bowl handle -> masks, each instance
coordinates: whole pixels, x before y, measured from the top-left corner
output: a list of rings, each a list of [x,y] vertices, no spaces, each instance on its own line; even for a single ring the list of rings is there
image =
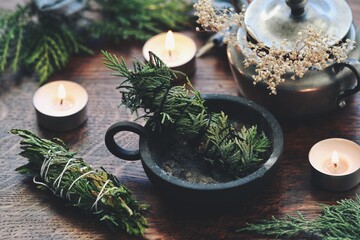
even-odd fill
[[[140,158],[140,153],[139,149],[135,150],[128,150],[123,148],[116,143],[114,137],[117,133],[124,131],[129,131],[137,134],[141,136],[144,134],[144,127],[136,123],[131,122],[127,121],[123,121],[116,123],[109,127],[105,135],[105,144],[108,149],[111,153],[117,157],[127,160],[139,160]]]
[[[360,74],[359,76],[360,70],[360,62],[357,60],[349,58],[345,61],[340,63],[335,63],[333,66],[336,72],[337,72],[343,68],[346,67],[350,69],[352,71],[356,78],[357,82],[355,87],[351,89],[347,90],[346,90],[340,94],[339,95],[337,98],[337,103],[339,107],[341,107],[345,106],[345,102],[344,99],[354,94],[360,90]]]

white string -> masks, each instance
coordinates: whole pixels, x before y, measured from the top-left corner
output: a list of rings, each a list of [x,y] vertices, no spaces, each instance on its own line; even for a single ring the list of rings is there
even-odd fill
[[[50,148],[49,152],[48,150],[48,155],[49,157],[44,159],[42,166],[41,165],[40,175],[41,177],[45,182],[48,181],[47,177],[48,171],[51,165],[51,162],[54,158],[56,154],[60,153],[60,151],[52,153]],[[45,169],[46,167],[46,171]]]
[[[53,183],[53,186],[55,186],[55,185],[58,181],[57,187],[55,188],[59,188],[61,183],[62,178],[67,169],[75,165],[76,165],[76,163],[74,164],[69,165],[70,162],[76,159],[72,158],[70,159],[69,159],[60,175],[57,177]]]
[[[49,168],[51,164],[50,164],[53,159],[54,155],[52,153],[51,155],[51,150],[49,150],[48,153],[49,157],[44,160],[42,165],[41,167],[40,174],[41,178],[45,181],[47,181],[47,175]],[[46,167],[46,171],[45,169]]]
[[[46,182],[47,180],[47,176],[49,169],[54,158],[56,153],[51,153],[51,149],[48,152],[49,157],[45,158],[42,164],[40,171],[40,175],[42,179]],[[61,173],[55,180],[53,183],[53,188],[57,182],[57,184],[56,191],[60,187],[62,178],[66,171],[68,169],[73,166],[79,164],[77,163],[76,163],[69,165],[71,161],[76,160],[75,158],[70,158],[72,159],[69,159]],[[106,186],[110,181],[111,180],[107,180],[104,184],[91,208],[92,210],[95,206],[95,210],[98,211],[97,206],[98,201],[110,191],[111,189],[106,190],[108,191],[103,192]],[[70,190],[78,180],[82,178],[91,173],[96,173],[94,172],[96,171],[92,170],[90,171],[85,173],[80,176],[73,181],[69,187],[66,192],[66,197],[67,197],[70,202],[71,200]],[[51,190],[55,195],[57,195],[55,191],[49,187],[46,183],[37,181],[35,176],[33,179],[33,183],[44,186]],[[63,194],[64,190],[65,189],[61,188],[59,196],[63,198],[64,198]],[[81,204],[81,196],[80,196],[77,204]],[[81,170],[87,168],[87,166],[84,166],[84,167],[79,170]]]
[[[33,182],[36,184],[44,186],[50,189],[46,184],[42,182],[36,181],[36,176],[33,177]]]
[[[88,172],[87,172],[80,176],[76,179],[75,179],[67,190],[67,192],[66,197],[67,197],[70,202],[71,200],[70,194],[69,192],[70,190],[77,181],[87,175],[91,173],[96,173],[94,172],[96,171],[92,170]],[[80,202],[79,200],[78,205]]]
[[[63,192],[64,189],[61,189],[60,192],[59,196],[62,198],[63,198],[63,194],[62,196]]]
[[[98,211],[97,208],[97,204],[99,200],[103,197],[103,195],[104,195],[108,192],[107,190],[102,196],[102,193],[105,188],[105,187],[108,183],[110,180],[107,180],[105,183],[97,196],[97,197],[91,208],[92,210],[95,205],[95,210]]]

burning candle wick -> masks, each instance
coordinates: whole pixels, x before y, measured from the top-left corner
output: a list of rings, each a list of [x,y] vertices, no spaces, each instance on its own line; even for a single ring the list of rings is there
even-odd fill
[[[60,100],[60,104],[62,107],[65,97],[66,99],[66,92],[65,88],[63,84],[60,84],[58,88],[58,97]]]
[[[324,168],[328,173],[333,174],[339,174],[343,173],[348,169],[348,165],[346,161],[340,159],[339,155],[337,151],[333,151],[331,158],[325,161],[324,162]]]
[[[169,58],[173,57],[172,56],[172,51],[173,51],[175,47],[174,38],[173,34],[171,30],[169,30],[166,36],[165,43],[165,49],[167,50]]]

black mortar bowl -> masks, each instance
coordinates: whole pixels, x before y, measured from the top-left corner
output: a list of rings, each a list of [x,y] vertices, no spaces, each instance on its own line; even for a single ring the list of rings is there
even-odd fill
[[[279,162],[278,161],[283,149],[283,136],[281,128],[273,115],[264,108],[246,99],[234,96],[218,94],[203,95],[208,112],[220,112],[222,111],[228,115],[230,119],[246,124],[253,125],[257,125],[259,131],[263,131],[270,140],[271,144],[269,157],[257,170],[246,176],[229,182],[212,184],[196,183],[192,183],[178,178],[169,174],[157,165],[156,161],[163,153],[166,146],[166,137],[170,136],[165,133],[159,134],[153,133],[147,123],[144,128],[140,125],[132,122],[124,121],[113,124],[107,131],[105,137],[105,144],[111,153],[120,158],[127,160],[136,160],[141,159],[142,164],[146,174],[151,182],[166,196],[174,200],[185,202],[191,204],[213,205],[236,202],[247,198],[262,189],[273,180],[270,180],[274,174]],[[117,144],[114,139],[115,134],[123,131],[129,131],[140,135],[139,144],[139,150],[131,151],[124,149]]]

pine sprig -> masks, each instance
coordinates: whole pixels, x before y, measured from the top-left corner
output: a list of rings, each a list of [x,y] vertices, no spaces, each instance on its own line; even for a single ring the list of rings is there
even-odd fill
[[[151,37],[155,33],[159,33],[166,28],[177,29],[188,22],[188,18],[185,13],[190,9],[190,5],[184,0],[175,1],[169,0],[95,0],[94,1],[98,7],[99,6],[97,10],[101,16],[100,20],[93,21],[89,26],[89,31],[92,36],[96,38],[102,38],[111,39],[116,42],[125,39],[134,39],[145,40]]]
[[[59,139],[48,140],[40,138],[30,131],[14,129],[9,132],[15,134],[23,138],[20,144],[22,151],[20,155],[28,159],[29,163],[16,169],[21,173],[30,173],[34,175],[34,181],[39,187],[49,189],[56,195],[69,201],[71,205],[85,210],[97,216],[102,221],[106,222],[110,228],[124,230],[130,235],[143,235],[144,231],[147,226],[147,222],[142,214],[149,206],[137,203],[128,189],[119,183],[115,176],[108,173],[102,168],[99,170],[95,170],[81,158],[76,157],[76,152],[70,152],[67,146]]]
[[[273,217],[272,220],[251,224],[244,228],[238,231],[251,231],[259,234],[273,236],[278,238],[283,237],[294,237],[304,233],[310,237],[313,236],[317,236],[324,240],[347,239],[360,239],[360,196],[357,195],[355,199],[344,199],[339,201],[334,205],[322,205],[322,213],[318,218],[311,220],[306,219],[299,211],[295,216],[287,215],[284,218],[280,219]]]
[[[105,65],[116,73],[114,75],[125,78],[118,87],[122,96],[122,100],[121,104],[128,108],[134,113],[143,108],[146,114],[142,116],[148,119],[149,125],[154,132],[168,131],[172,131],[181,136],[186,140],[199,142],[199,151],[204,155],[204,159],[211,165],[226,172],[230,176],[237,178],[245,175],[264,160],[261,155],[269,149],[270,143],[268,138],[263,133],[259,134],[256,127],[246,129],[245,127],[239,132],[233,127],[228,118],[224,113],[209,113],[204,105],[204,101],[199,92],[194,89],[189,81],[184,86],[172,86],[172,82],[179,73],[174,71],[169,68],[155,55],[151,53],[149,63],[145,64],[139,61],[134,61],[133,65],[133,69],[129,69],[123,59],[119,60],[116,56],[104,51],[103,52]]]

